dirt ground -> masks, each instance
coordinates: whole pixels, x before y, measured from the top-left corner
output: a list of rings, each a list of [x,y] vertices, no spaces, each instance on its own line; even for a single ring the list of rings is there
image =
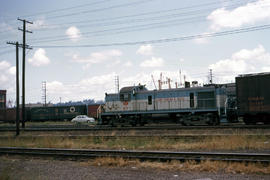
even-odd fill
[[[55,179],[74,180],[74,179],[78,180],[82,179],[99,180],[107,179],[105,180],[120,180],[124,179],[137,180],[147,180],[151,179],[156,180],[172,179],[191,180],[218,180],[222,179],[239,180],[246,180],[250,179],[255,180],[270,179],[270,175],[256,174],[230,174],[222,172],[216,173],[209,172],[181,171],[167,171],[154,169],[150,168],[126,167],[115,167],[93,166],[86,163],[76,161],[60,160],[29,158],[10,157],[2,156],[0,159],[0,180],[18,180],[50,180]]]

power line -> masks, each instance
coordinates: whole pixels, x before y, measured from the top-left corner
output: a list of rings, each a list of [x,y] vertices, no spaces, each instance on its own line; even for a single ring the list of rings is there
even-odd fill
[[[112,9],[120,8],[125,7],[132,6],[145,3],[151,1],[155,1],[153,0],[140,0],[140,1],[129,3],[121,4],[117,5],[113,5],[105,8],[101,8],[90,10],[88,10],[77,12],[67,14],[52,16],[48,16],[47,19],[53,19],[65,17],[79,15],[92,13],[104,11]]]
[[[179,8],[169,9],[161,11],[154,11],[143,13],[128,15],[124,16],[120,16],[111,18],[95,19],[90,20],[76,21],[64,23],[57,24],[41,25],[41,27],[56,26],[66,25],[70,24],[74,25],[75,24],[82,24],[94,22],[100,22],[115,20],[122,19],[126,18],[143,16],[148,15],[153,15],[159,14],[176,11],[183,10],[192,9],[195,7],[201,7],[218,4],[220,2],[213,2],[211,3],[199,4],[199,5],[183,7]],[[193,14],[195,11],[197,15],[198,13],[199,12],[213,10],[213,8],[209,9],[210,8],[197,11],[199,10],[197,10],[188,12],[187,13],[183,12],[177,14],[173,14],[174,16],[177,15],[182,15]],[[240,1],[241,3],[236,4],[228,6],[223,6],[223,8],[232,8],[237,5],[242,5],[244,1]],[[157,18],[163,18],[161,17],[154,17]],[[152,17],[151,19],[148,20],[152,20]],[[107,24],[109,22],[105,23]],[[133,21],[135,20],[130,20]],[[58,26],[57,29],[59,28]],[[145,19],[144,17],[143,19]]]
[[[196,17],[175,19],[170,21],[160,22],[155,23],[138,25],[122,27],[109,29],[99,30],[81,33],[79,34],[82,35],[87,35],[92,34],[92,36],[101,36],[105,34],[103,33],[108,33],[104,35],[113,34],[115,34],[131,32],[156,28],[163,27],[175,26],[183,24],[198,22],[203,22],[205,17],[203,16],[194,16]],[[40,43],[41,42],[60,41],[67,40],[71,40],[65,35],[62,35],[58,36],[53,36],[41,37],[37,39],[31,39],[32,41]],[[137,19],[133,20],[125,21],[119,23],[123,23],[125,22],[125,24],[132,23],[138,20],[139,22],[142,21],[142,23],[145,19]],[[160,17],[152,17],[154,18],[149,18],[153,20],[155,20],[153,19],[159,20]],[[178,14],[174,14],[172,15],[168,15],[171,16],[178,16]],[[110,33],[110,32],[114,32],[115,33]],[[86,37],[90,37],[88,36],[83,36]],[[111,24],[113,23],[109,23],[109,25]]]
[[[98,1],[90,3],[83,4],[75,6],[68,7],[64,8],[56,9],[47,11],[39,12],[31,14],[21,15],[21,17],[27,18],[35,16],[42,15],[50,14],[55,12],[59,13],[58,12],[74,9],[82,7],[92,6],[94,5],[101,4],[108,1],[113,1],[111,0],[104,0],[102,1]],[[11,17],[7,19],[5,20],[12,20],[15,18],[11,18]]]
[[[67,14],[59,15],[49,16],[45,19],[54,19],[71,16],[79,15],[84,14],[97,12],[104,11],[106,10],[119,8],[124,7],[132,6],[148,2],[152,1],[156,1],[154,0],[140,0],[140,1],[129,3],[121,4],[117,5],[113,5],[105,8],[101,8],[90,10],[79,11],[77,12]],[[81,7],[83,7],[98,4],[103,3],[101,2],[112,1],[110,0],[104,0],[104,1],[92,3],[87,4],[83,5],[78,5]],[[60,10],[60,11],[67,10],[75,8],[78,8],[78,6],[75,6],[76,7],[72,7],[61,9]],[[35,14],[22,16],[25,17],[32,17],[39,14],[43,14],[41,13],[37,13]],[[9,32],[7,31],[1,31],[0,33]],[[54,12],[58,12],[58,10],[51,10]],[[13,20],[13,18],[11,19],[11,18],[6,20],[10,21],[8,20]],[[48,13],[47,14],[51,12],[49,11],[48,11],[44,14]],[[8,24],[11,25],[13,24]],[[14,23],[13,25],[15,25]]]
[[[104,33],[114,31],[118,31],[115,33],[111,33],[113,34],[117,34],[121,33],[132,32],[142,30],[146,30],[161,27],[167,26],[165,27],[180,25],[190,23],[198,22],[202,22],[206,19],[205,18],[204,16],[194,16],[196,17],[185,18],[175,19],[170,21],[160,22],[155,23],[138,25],[122,27],[118,28],[107,29],[101,30],[92,31],[88,32],[80,33],[80,35],[86,35],[93,34],[93,36],[105,35],[101,33]],[[37,43],[44,42],[56,41],[71,40],[65,35],[62,35],[58,36],[53,36],[41,37],[37,39],[30,39],[34,42],[39,42]],[[131,23],[136,20],[130,20],[124,23],[128,24],[126,23]],[[161,18],[155,17],[151,19],[154,19],[158,20]],[[144,21],[144,19],[137,19],[137,20],[142,21]]]
[[[219,32],[213,33],[208,33],[195,35],[172,38],[169,38],[153,40],[138,41],[132,42],[115,43],[103,44],[95,44],[75,45],[33,45],[33,47],[38,48],[75,48],[94,47],[100,47],[119,46],[128,46],[133,45],[148,44],[152,44],[163,43],[181,41],[186,40],[190,40],[202,38],[215,37],[241,33],[257,31],[261,30],[270,29],[270,24],[265,24],[267,25],[256,26],[245,28],[238,29],[226,31]]]
[[[155,13],[163,13],[172,11],[181,10],[190,9],[200,7],[208,6],[217,4],[221,4],[218,2],[210,2],[212,3],[207,3],[196,5],[184,7],[181,8],[171,9],[163,11],[157,11],[145,13],[138,14],[126,16],[122,16],[113,18],[114,19],[120,19],[134,16],[138,16],[147,15]],[[89,22],[89,20],[85,21],[80,21],[72,22],[57,24],[45,25],[41,25],[41,27],[62,25],[69,24],[74,24]],[[108,18],[106,19],[92,20],[95,21],[104,21],[109,20],[112,18]],[[108,8],[102,9],[98,9],[100,10],[104,10],[112,8],[117,8],[113,6]],[[239,5],[243,4],[243,1],[239,1],[242,2],[237,5]],[[1,31],[0,33],[7,32],[9,31]],[[82,13],[83,12],[78,12],[78,14]],[[139,3],[140,5],[140,2],[136,2],[134,3]],[[90,11],[86,12],[88,13],[92,12]],[[127,5],[129,4],[125,4],[123,6]],[[231,0],[227,1],[230,2],[231,2]],[[122,6],[121,4],[120,7]],[[151,1],[153,0],[149,0]],[[82,4],[81,6],[83,6]],[[92,21],[91,19],[90,21]],[[51,29],[50,27],[49,29]]]
[[[57,12],[64,11],[73,9],[89,6],[91,6],[104,3],[109,1],[113,1],[111,0],[104,0],[102,1],[97,1],[92,3],[88,3],[75,6],[64,8],[52,10],[48,11],[40,12],[28,15],[23,15],[23,17],[31,17],[39,15],[43,15],[50,14],[55,12],[59,13]]]
[[[145,17],[134,19],[127,19],[110,22],[94,23],[87,24],[94,21],[86,21],[89,23],[85,24],[85,22],[83,25],[79,25],[76,27],[80,29],[82,28],[89,27],[93,28],[94,27],[99,27],[121,25],[131,24],[138,23],[143,23],[149,21],[159,21],[163,19],[167,20],[170,19],[181,17],[180,19],[174,20],[175,21],[182,21],[190,19],[190,17],[188,18],[183,18],[183,17],[196,15],[197,14],[202,14],[207,12],[210,10],[214,10],[212,9],[205,9],[201,10],[185,12],[170,14],[161,16],[149,17]],[[45,28],[37,30],[38,32],[42,31],[46,31],[56,29],[66,29],[70,23],[66,23],[68,24],[60,26],[55,25],[55,27],[49,26],[47,27],[49,28]],[[206,20],[205,17],[205,15],[201,16],[197,16],[192,18],[204,18],[204,22]],[[227,6],[230,7],[234,7],[237,5],[232,5],[234,6]],[[48,37],[43,38],[46,39],[48,39]],[[137,26],[132,26],[132,28],[135,27]],[[65,37],[63,34],[62,37]],[[55,36],[58,37],[60,36]]]
[[[96,36],[104,35],[104,33],[116,32],[110,34],[115,34],[122,33],[138,31],[152,29],[154,28],[174,26],[188,23],[193,22],[197,22],[202,20],[202,18],[201,16],[199,20],[198,17],[194,17],[196,18],[182,19],[180,19],[169,21],[157,23],[147,24],[132,26],[130,26],[118,28],[109,29],[92,31],[88,32],[80,33],[80,35],[87,35],[83,37],[89,37],[89,35]],[[40,43],[43,42],[53,42],[57,41],[70,40],[70,38],[64,35],[64,36],[45,37],[42,37],[38,39],[32,39],[32,42]],[[175,22],[179,22],[180,23],[175,23]],[[59,37],[64,37],[62,38]]]
[[[160,11],[155,11],[144,13],[135,14],[126,16],[122,16],[111,18],[100,19],[88,20],[72,22],[57,24],[42,25],[39,27],[50,27],[48,28],[35,30],[38,31],[42,31],[56,29],[61,29],[66,27],[59,27],[59,25],[76,24],[94,22],[105,21],[121,19],[131,17],[136,17],[146,15],[156,14],[160,14],[168,12],[183,10],[192,9],[192,8],[208,6],[212,5],[219,4],[219,2],[212,2],[210,3],[206,3],[197,5],[189,6],[178,8]],[[194,14],[198,14],[204,12],[206,12],[214,9],[202,9],[204,10],[199,10],[187,12],[185,12],[178,14],[174,14],[161,17],[158,17],[148,18],[148,20],[154,20],[160,18],[165,18],[169,16],[169,18],[180,16],[190,15]],[[141,19],[129,20],[118,22],[114,22],[108,23],[103,24],[104,26],[121,24],[126,23],[137,22],[144,21],[147,19],[145,18]],[[228,6],[224,6],[222,7],[229,8],[234,8],[235,6],[243,4],[241,0],[240,3]],[[102,26],[102,24],[89,24],[87,25],[81,26],[79,27],[98,26]],[[10,32],[8,31],[1,31],[0,34],[6,32]],[[227,2],[231,2],[231,0],[230,1]],[[57,27],[52,27],[55,26]]]

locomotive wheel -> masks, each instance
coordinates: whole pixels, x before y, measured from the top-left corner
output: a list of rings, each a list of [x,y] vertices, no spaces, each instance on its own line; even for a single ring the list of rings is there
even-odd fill
[[[256,123],[256,118],[255,120],[256,116],[252,117],[254,116],[249,115],[245,115],[243,119],[244,123],[247,125],[255,125]]]
[[[112,118],[109,122],[109,125],[111,125],[111,127],[115,127],[113,120]]]

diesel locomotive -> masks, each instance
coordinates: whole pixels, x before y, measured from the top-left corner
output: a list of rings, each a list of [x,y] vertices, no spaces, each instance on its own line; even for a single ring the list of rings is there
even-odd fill
[[[229,93],[233,87],[233,84],[211,84],[201,87],[196,86],[194,87],[190,87],[159,90],[149,90],[143,85],[124,87],[121,89],[119,93],[113,94],[105,94],[105,104],[102,108],[102,111],[100,115],[100,124],[108,124],[113,125],[120,124],[143,125],[150,122],[157,121],[160,119],[166,119],[175,123],[179,123],[185,125],[201,124],[218,125],[222,119],[230,121],[234,121],[234,114],[236,114],[236,107],[230,106],[235,104],[235,93],[231,94]]]

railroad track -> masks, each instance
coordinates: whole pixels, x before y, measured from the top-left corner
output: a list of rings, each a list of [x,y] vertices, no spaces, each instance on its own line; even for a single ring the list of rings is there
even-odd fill
[[[225,136],[229,138],[237,136],[238,135],[219,134],[203,135],[185,135],[187,134],[181,135],[168,135],[164,134],[158,135],[119,135],[73,135],[57,135],[46,134],[42,135],[34,135],[36,136],[29,135],[31,136],[26,135],[20,136],[20,139],[29,139],[47,137],[67,138],[71,139],[90,138],[94,138],[106,140],[116,140],[120,138],[129,139],[134,139],[134,140],[142,138],[145,139],[156,139],[154,138],[161,139],[170,139],[181,140],[179,139],[190,141],[194,141],[203,140],[209,138],[220,138]],[[246,134],[244,135],[240,135],[250,138],[254,138],[258,137],[262,135],[252,134]],[[11,136],[0,136],[0,140],[5,140]],[[270,135],[268,134],[262,136],[265,138],[270,139]]]
[[[260,153],[231,153],[209,152],[180,152],[158,151],[140,151],[118,150],[93,150],[71,149],[66,149],[44,148],[30,148],[8,147],[0,147],[0,155],[17,155],[30,156],[47,157],[70,158],[81,159],[81,158],[85,159],[103,157],[119,157],[129,159],[138,159],[144,161],[144,160],[159,161],[169,161],[174,160],[185,161],[189,160],[200,161],[207,160],[216,161],[239,162],[251,162],[270,163],[270,154]]]
[[[182,130],[186,129],[191,130],[195,129],[199,130],[210,129],[270,129],[270,125],[240,125],[230,126],[226,125],[218,126],[187,126],[175,125],[171,125],[169,126],[153,126],[133,127],[112,127],[104,126],[106,127],[100,126],[74,126],[70,127],[52,126],[30,126],[20,130],[23,131],[111,131],[115,130],[119,131],[136,130]],[[8,127],[2,126],[4,127],[0,127],[0,132],[7,131],[16,131],[15,126],[13,127]]]

